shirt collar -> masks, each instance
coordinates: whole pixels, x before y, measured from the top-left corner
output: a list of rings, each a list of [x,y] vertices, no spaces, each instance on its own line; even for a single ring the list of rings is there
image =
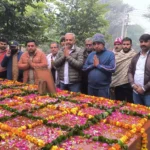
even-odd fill
[[[75,46],[73,45],[71,49],[71,51],[75,50]]]
[[[149,54],[150,50],[149,49],[146,53],[146,56]],[[143,51],[140,51],[140,55],[143,55],[142,52]]]

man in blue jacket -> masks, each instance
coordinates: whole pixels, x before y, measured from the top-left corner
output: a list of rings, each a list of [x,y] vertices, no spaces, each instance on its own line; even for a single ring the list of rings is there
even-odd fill
[[[19,49],[19,43],[16,41],[11,41],[9,44],[9,49],[7,49],[6,53],[3,60],[2,59],[1,65],[2,67],[6,67],[7,69],[7,79],[17,81],[22,81],[23,75],[23,71],[18,69],[18,62],[20,58],[23,53],[23,51],[22,53]]]
[[[83,67],[83,71],[88,71],[88,94],[91,95],[98,96],[102,97],[109,98],[109,88],[110,86],[112,73],[115,72],[115,67],[116,69],[115,62],[115,58],[114,53],[110,51],[105,48],[105,42],[104,37],[102,34],[98,34],[98,33],[93,36],[93,44],[95,51],[94,51],[91,53],[89,55]]]

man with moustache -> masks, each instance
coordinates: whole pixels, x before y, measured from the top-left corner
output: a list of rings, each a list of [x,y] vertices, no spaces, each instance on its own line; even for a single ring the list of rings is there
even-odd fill
[[[122,38],[119,37],[115,39],[114,43],[114,47],[113,52],[116,54],[122,50]]]
[[[83,71],[89,72],[88,73],[88,94],[91,95],[102,97],[109,98],[109,88],[110,86],[112,73],[115,71],[115,57],[113,52],[106,49],[105,47],[105,43],[104,36],[101,34],[98,33],[93,36],[93,46],[95,51],[94,51],[89,54],[87,59],[83,67]]]
[[[84,57],[85,61],[86,59],[91,52],[94,51],[93,44],[93,39],[91,38],[87,38],[85,41],[85,46],[84,53]]]
[[[91,38],[87,38],[85,41],[85,48],[83,53],[84,57],[84,62],[85,62],[89,54],[93,51],[94,51],[93,44],[93,39]],[[82,75],[81,88],[81,92],[85,94],[88,94],[88,73],[83,71],[82,70]]]
[[[7,74],[6,68],[1,66],[1,63],[6,53],[6,48],[7,50],[8,43],[7,39],[1,38],[0,39],[0,78],[6,78]]]
[[[60,84],[59,83],[58,79],[58,75],[56,74],[58,74],[56,69],[53,64],[54,60],[55,61],[57,53],[58,53],[59,49],[59,44],[57,42],[53,42],[51,43],[50,44],[50,54],[48,54],[46,58],[47,58],[48,64],[48,69],[50,69],[52,73],[53,78],[56,85]]]
[[[4,58],[1,64],[2,67],[6,67],[7,69],[7,79],[11,80],[18,81],[22,82],[23,77],[23,73],[21,69],[20,71],[18,68],[18,60],[19,62],[21,55],[24,53],[20,51],[19,48],[19,43],[16,41],[12,41],[10,42],[9,43],[9,49],[6,50],[6,53]]]
[[[115,89],[114,91],[115,95],[115,99],[118,100],[124,100],[129,102],[133,102],[132,91],[132,89],[129,82],[128,81],[128,70],[131,60],[136,54],[136,53],[132,48],[132,40],[130,38],[126,37],[122,40],[122,49],[116,56],[115,54],[116,64],[116,70],[112,77],[111,87],[114,87]]]
[[[141,50],[138,54],[134,56],[131,62],[128,72],[128,78],[131,85],[133,89],[133,99],[134,103],[139,104],[141,104],[149,107],[150,105],[150,34],[144,34],[139,38]]]
[[[43,68],[47,68],[48,64],[47,63],[46,55],[40,50],[37,48],[37,44],[35,40],[30,40],[26,42],[26,46],[27,50],[25,53],[23,53],[18,63],[18,65],[19,69],[23,70],[23,82],[25,83],[34,84],[38,84],[38,80],[36,74],[35,69]]]
[[[60,50],[58,53],[54,62],[54,66],[56,67],[58,71],[58,75],[60,82],[60,89],[65,90],[67,90],[75,92],[80,92],[81,88],[81,70],[84,60],[83,54],[83,50],[75,45],[75,34],[73,33],[66,33],[65,36],[65,45],[62,51]]]

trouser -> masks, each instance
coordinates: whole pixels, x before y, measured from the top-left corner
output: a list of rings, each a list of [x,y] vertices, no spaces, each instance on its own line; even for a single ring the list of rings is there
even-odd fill
[[[144,105],[150,107],[150,95],[146,95],[142,94],[144,95],[140,94],[136,94],[138,93],[133,92],[133,100],[135,104],[139,104]]]
[[[132,91],[133,91],[129,83],[125,84],[115,87],[115,96],[116,100],[120,100],[123,101],[123,100],[128,102],[133,103],[133,96]]]
[[[67,84],[63,84],[65,83],[60,82],[60,89],[65,90],[71,91],[74,92],[80,92],[81,90],[81,84],[79,83]]]
[[[96,89],[89,86],[88,87],[88,94],[91,95],[101,97],[110,98],[109,91],[109,87],[102,88],[100,89]]]

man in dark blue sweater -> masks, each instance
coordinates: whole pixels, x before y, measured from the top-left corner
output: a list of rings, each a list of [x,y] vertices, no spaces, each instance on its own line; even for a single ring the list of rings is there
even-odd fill
[[[23,76],[23,71],[18,69],[18,62],[20,58],[23,53],[23,51],[22,53],[19,49],[19,43],[16,41],[11,41],[9,44],[9,49],[7,49],[6,53],[3,60],[2,59],[1,65],[2,67],[6,67],[7,69],[7,79],[11,80],[18,81],[22,82]]]
[[[98,96],[102,97],[109,98],[109,85],[110,87],[112,73],[115,72],[115,67],[116,69],[115,62],[115,58],[114,53],[110,51],[105,48],[105,43],[104,36],[100,34],[95,34],[93,37],[93,44],[95,51],[94,51],[91,53],[89,55],[83,67],[83,71],[88,71],[88,94],[91,95]]]

